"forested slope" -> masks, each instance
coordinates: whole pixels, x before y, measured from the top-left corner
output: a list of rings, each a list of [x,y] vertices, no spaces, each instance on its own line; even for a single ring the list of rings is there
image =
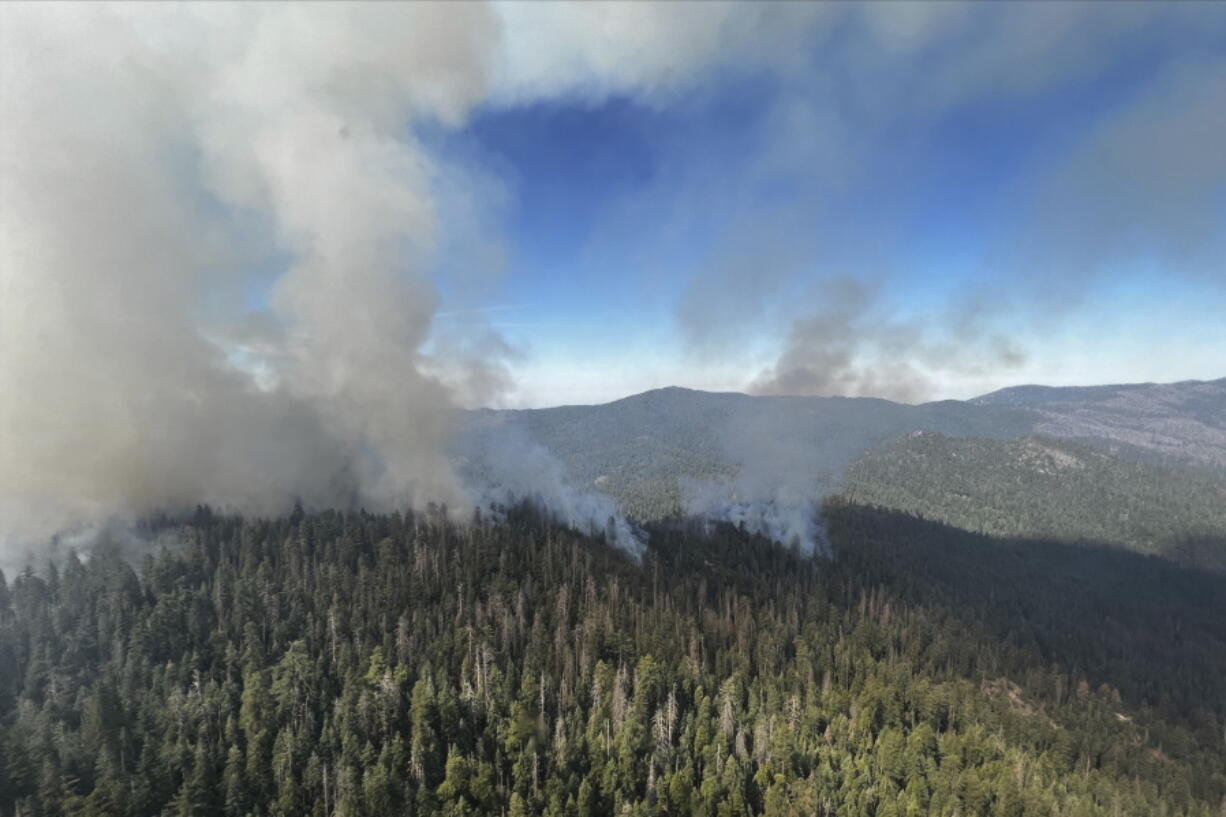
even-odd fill
[[[1164,486],[1141,486],[1145,478],[1172,479],[1181,486],[1213,479],[1226,486],[1226,381],[1086,387],[1017,386],[968,401],[950,400],[914,405],[869,398],[759,396],[670,388],[654,390],[606,404],[519,411],[475,411],[457,419],[459,447],[483,435],[496,443],[511,435],[547,450],[578,489],[600,491],[616,499],[628,515],[639,520],[659,519],[684,509],[680,484],[688,480],[719,482],[734,479],[745,470],[784,475],[792,485],[811,490],[815,501],[841,488],[851,463],[866,457],[883,462],[873,451],[917,431],[985,441],[971,444],[975,470],[957,474],[942,465],[938,494],[987,472],[999,476],[1016,463],[1015,449],[993,443],[1043,435],[1057,447],[1069,444],[1098,451],[1096,474],[1112,480],[1123,474],[1128,482],[1121,494],[1105,483],[1091,513],[1131,515],[1127,504],[1111,504],[1140,495],[1156,496]],[[1032,513],[984,526],[993,532],[1099,537],[1148,550],[1167,548],[1169,532],[1137,529],[1120,536],[1117,525],[1102,523],[1075,528],[1035,528]],[[915,494],[902,507],[965,525],[982,521],[947,517],[947,497]],[[1177,503],[1159,524],[1174,527],[1182,520]],[[1178,544],[1185,549],[1218,549],[1194,538]],[[471,457],[463,464],[479,475],[482,466]],[[930,506],[916,504],[921,498],[939,500]],[[1136,462],[1162,467],[1154,469],[1135,468]]]
[[[597,406],[567,406],[537,410],[468,412],[458,419],[460,446],[482,434],[496,441],[512,436],[538,444],[554,456],[577,487],[604,492],[616,499],[630,516],[642,520],[660,519],[681,510],[680,480],[720,481],[734,476],[746,465],[769,470],[787,467],[795,478],[813,486],[814,500],[838,488],[845,467],[869,449],[918,428],[959,436],[1006,437],[1029,433],[1038,415],[1009,406],[976,406],[953,400],[914,406],[873,398],[760,396],[665,387]]]
[[[1189,464],[1226,471],[1226,378],[1216,380],[1073,387],[1022,386],[1007,388],[969,401],[972,405],[995,408],[1010,407],[1033,412],[1036,418],[1034,430],[1045,435],[1087,441],[1113,452],[1163,463]]]
[[[680,814],[693,815],[1178,815],[1219,817],[1226,788],[1226,588],[1222,579],[1123,551],[976,536],[900,514],[835,503],[826,512],[838,558],[812,561],[723,525],[708,537],[682,521],[657,527],[641,564],[520,507],[503,521],[454,526],[437,515],[325,514],[250,522],[201,512],[193,521],[165,529],[182,541],[134,570],[106,547],[43,577],[23,573],[0,596],[0,815],[184,815]]]
[[[1168,557],[1195,567],[1226,571],[1226,479],[1212,472],[1163,466],[1113,457],[1096,448],[1064,440],[1036,437],[1007,440],[957,438],[919,431],[870,452],[848,468],[843,491],[852,501],[895,508],[970,530],[1008,536],[1028,536],[1066,541],[1107,543]]]

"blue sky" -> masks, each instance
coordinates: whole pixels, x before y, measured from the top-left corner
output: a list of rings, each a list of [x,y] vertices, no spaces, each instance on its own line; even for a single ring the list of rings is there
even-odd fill
[[[1226,5],[1213,3],[642,2],[494,3],[252,7],[237,5],[102,7],[93,16],[23,10],[58,49],[13,60],[14,93],[4,96],[29,121],[11,155],[47,152],[6,195],[46,193],[47,203],[9,205],[71,253],[53,267],[72,283],[46,292],[75,292],[81,279],[159,297],[157,330],[180,341],[184,359],[221,361],[266,389],[341,391],[347,376],[377,378],[371,360],[429,378],[458,404],[526,406],[598,402],[665,385],[767,393],[870,395],[908,401],[970,396],[1023,381],[1062,384],[1223,377],[1226,365]],[[103,303],[97,316],[109,333],[152,331],[112,326]],[[108,224],[97,211],[127,214],[124,224]],[[108,32],[80,48],[89,26]],[[33,229],[10,230],[41,249]],[[88,166],[63,171],[70,152]]]
[[[668,383],[714,388],[762,390],[794,324],[824,309],[823,289],[831,279],[853,278],[874,291],[861,335],[845,339],[848,378],[811,386],[905,398],[964,396],[1018,381],[1069,382],[1220,377],[1226,373],[1222,239],[1226,197],[1222,163],[1211,156],[1175,155],[1184,107],[1222,95],[1226,62],[1222,7],[1196,3],[1166,15],[1158,6],[1116,10],[1077,7],[1038,21],[1028,8],[957,11],[929,23],[899,51],[864,33],[865,22],[849,18],[820,24],[789,44],[791,65],[781,69],[759,59],[770,43],[751,42],[745,59],[710,60],[673,88],[577,86],[543,98],[486,102],[458,129],[440,129],[428,136],[438,153],[479,173],[500,190],[498,229],[506,261],[481,314],[520,351],[512,403],[590,402]],[[1190,237],[1167,237],[1169,226],[1216,200],[1216,229]],[[885,325],[931,349],[914,361],[876,336]],[[978,348],[989,335],[1007,341],[1016,354],[1003,361]],[[1226,111],[1188,123],[1226,139]],[[1112,166],[1094,167],[1097,139],[1121,146]],[[952,314],[971,311],[979,328],[971,335],[951,330]],[[893,389],[881,381],[901,365],[916,383]],[[1166,126],[1144,114],[1179,96]],[[939,348],[954,345],[966,360],[941,360]],[[442,325],[478,314],[443,312]],[[1006,53],[999,61],[984,56],[988,47]]]

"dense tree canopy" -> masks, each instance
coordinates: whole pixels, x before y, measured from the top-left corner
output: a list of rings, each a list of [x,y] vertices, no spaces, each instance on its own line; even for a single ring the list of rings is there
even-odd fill
[[[867,453],[847,469],[843,493],[858,502],[909,511],[963,528],[1004,536],[1034,536],[1065,541],[1110,543],[1145,553],[1159,554],[1191,566],[1226,572],[1226,481],[1220,473],[1124,459],[1087,445],[1040,436],[1008,440],[952,437],[930,432],[915,432]]]
[[[132,568],[112,545],[0,584],[0,815],[45,815],[608,815],[1003,815],[1152,815],[1220,817],[1226,788],[1226,587],[1222,579],[1126,552],[1049,543],[990,539],[895,513],[831,503],[826,515],[837,558],[814,561],[726,526],[704,531],[686,521],[659,525],[641,563],[522,507],[456,526],[438,512],[408,515],[300,514],[281,520],[246,520],[200,511],[193,520],[157,525],[179,542]]]

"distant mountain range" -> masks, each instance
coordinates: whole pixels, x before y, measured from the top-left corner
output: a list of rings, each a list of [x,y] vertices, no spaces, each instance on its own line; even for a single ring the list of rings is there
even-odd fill
[[[1034,413],[1007,406],[978,406],[963,402],[949,401],[913,406],[872,398],[753,396],[736,393],[714,393],[672,387],[650,391],[601,405],[524,410],[479,410],[464,417],[464,434],[518,434],[544,447],[561,462],[572,480],[615,496],[632,516],[649,520],[678,510],[678,479],[718,480],[732,477],[746,466],[784,469],[791,476],[811,481],[816,489],[834,490],[845,467],[868,449],[914,430],[923,429],[959,436],[1008,437],[1029,433],[1037,422]]]
[[[1226,567],[1226,379],[1212,381],[1087,387],[1017,386],[965,401],[951,400],[912,405],[871,398],[755,396],[665,387],[601,405],[525,410],[478,410],[461,419],[461,439],[517,437],[549,452],[574,486],[614,497],[630,517],[647,521],[687,511],[695,486],[725,486],[735,501],[774,501],[776,495],[816,501],[835,492],[989,533],[1103,540],[1146,552],[1171,555],[1182,547],[1188,560]],[[479,474],[481,456],[469,456],[464,467]]]
[[[1034,432],[1057,437],[1082,440],[1133,456],[1146,455],[1166,462],[1199,465],[1226,470],[1226,378],[1210,381],[1189,381],[1167,384],[1138,384],[1084,387],[1021,386],[1004,389],[969,401],[972,405],[990,407],[1010,406],[1027,410],[1035,415]]]

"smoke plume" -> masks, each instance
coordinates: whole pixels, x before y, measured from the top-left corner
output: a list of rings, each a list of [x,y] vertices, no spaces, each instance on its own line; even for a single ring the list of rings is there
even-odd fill
[[[521,428],[505,423],[498,423],[474,428],[457,439],[456,459],[471,505],[495,509],[525,500],[546,511],[562,523],[582,532],[605,537],[608,542],[635,557],[641,555],[646,543],[646,534],[625,517],[617,502],[603,493],[579,486],[569,477],[563,464],[546,448],[533,440]]]
[[[137,514],[206,502],[241,510],[276,512],[297,497],[316,505],[358,502],[380,507],[462,497],[444,451],[452,397],[423,354],[438,296],[427,272],[440,231],[432,190],[448,178],[412,136],[418,121],[456,125],[485,92],[485,45],[497,27],[488,10],[479,7],[389,6],[18,6],[3,10],[0,279],[3,296],[0,354],[0,538],[19,543],[119,513]]]
[[[643,106],[662,105],[728,72],[767,78],[776,98],[743,174],[697,160],[662,178],[680,214],[732,198],[781,227],[744,226],[746,236],[816,234],[798,247],[756,247],[696,288],[680,316],[701,343],[718,343],[705,318],[729,325],[747,302],[765,312],[789,292],[781,276],[763,276],[763,257],[801,270],[839,228],[814,231],[812,222],[831,214],[810,196],[779,199],[801,175],[833,191],[858,185],[899,118],[930,123],[941,111],[1001,97],[1017,99],[1092,81],[1155,21],[1196,34],[1205,68],[1167,66],[1136,113],[1123,110],[1026,194],[1036,207],[1026,244],[1056,247],[1061,258],[1027,260],[1064,277],[1071,259],[1090,269],[1112,254],[1116,234],[1162,232],[1158,253],[1212,268],[1221,226],[1206,217],[1221,169],[1221,62],[1214,52],[1226,15],[1167,5],[1105,13],[1097,3],[1048,9],[816,4],[74,4],[0,5],[0,557],[64,529],[204,502],[241,511],[275,514],[293,503],[389,508],[435,500],[462,507],[475,495],[455,473],[448,448],[455,405],[493,401],[508,384],[513,351],[486,325],[449,335],[434,325],[441,296],[495,275],[439,261],[451,246],[472,245],[471,266],[499,256],[482,183],[435,152],[422,134],[460,129],[478,109],[556,98],[630,97]],[[770,316],[794,325],[781,354],[753,383],[756,391],[924,396],[940,359],[963,367],[1014,361],[1018,351],[968,318],[969,333],[932,337],[910,318],[887,311],[863,284],[835,283],[807,311]],[[777,298],[755,296],[765,277]]]
[[[749,385],[753,393],[822,396],[873,396],[910,403],[930,398],[937,386],[937,375],[980,373],[985,369],[1001,370],[1018,367],[1025,361],[1025,353],[1003,333],[987,329],[983,317],[991,311],[985,303],[964,299],[926,320],[907,319],[881,306],[878,289],[857,279],[842,277],[829,280],[815,292],[816,308],[793,323],[779,358]]]
[[[123,516],[207,504],[273,514],[300,497],[308,505],[404,506],[432,499],[462,506],[466,499],[446,452],[453,407],[460,400],[488,400],[507,383],[506,344],[485,327],[464,338],[436,338],[432,321],[440,298],[433,266],[441,247],[482,222],[481,205],[448,207],[473,178],[434,156],[417,135],[421,127],[458,128],[478,105],[562,95],[674,90],[726,55],[719,43],[738,27],[726,8],[693,29],[680,50],[664,32],[683,32],[696,15],[605,5],[569,8],[556,19],[566,23],[543,40],[534,34],[539,15],[481,4],[74,5],[8,4],[0,11],[0,502],[0,541],[10,553],[59,531]],[[637,61],[607,58],[623,47],[641,55]]]

